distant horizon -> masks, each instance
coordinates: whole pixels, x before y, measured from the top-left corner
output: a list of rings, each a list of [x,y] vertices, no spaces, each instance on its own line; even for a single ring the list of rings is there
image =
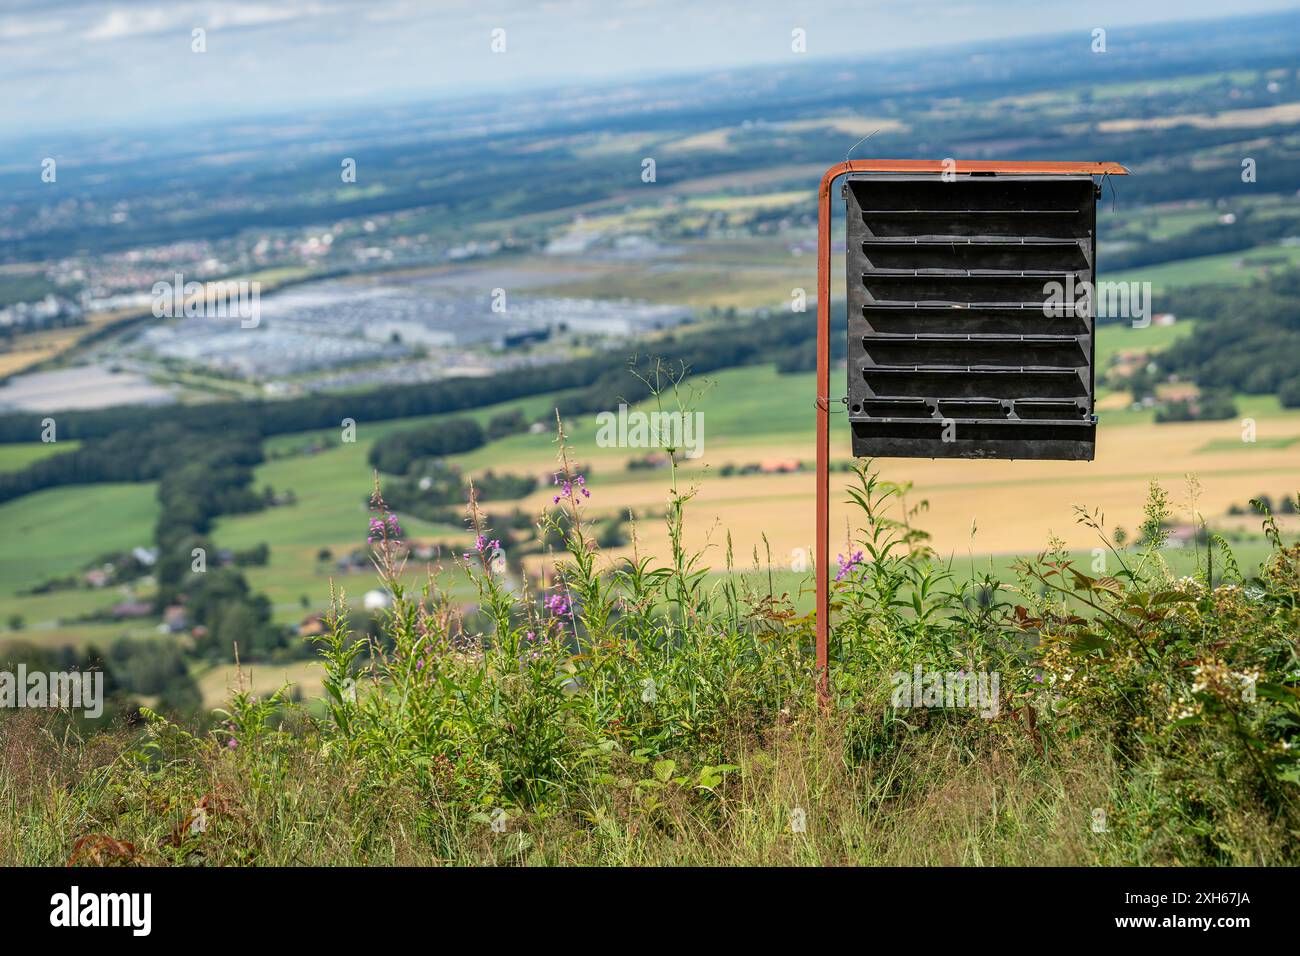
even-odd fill
[[[681,81],[693,76],[815,63],[860,62],[874,55],[986,47],[995,42],[1058,38],[1078,29],[1086,40],[1095,26],[1114,31],[1256,19],[1300,9],[1292,0],[1251,0],[1246,11],[1225,16],[1217,2],[1160,3],[1138,10],[1109,0],[1084,10],[1064,9],[1045,22],[1041,5],[1013,0],[1005,17],[952,0],[942,0],[922,37],[907,4],[888,2],[870,15],[887,26],[902,11],[904,29],[858,41],[833,27],[852,13],[818,1],[799,13],[738,8],[733,17],[737,40],[720,49],[698,34],[723,13],[686,11],[662,29],[681,28],[683,34],[624,36],[653,5],[642,2],[603,4],[563,0],[549,6],[556,19],[587,10],[583,24],[611,43],[581,51],[602,54],[585,60],[558,55],[556,43],[583,46],[590,38],[563,25],[542,23],[532,10],[483,12],[461,3],[435,14],[408,0],[388,0],[358,8],[343,0],[306,0],[283,5],[184,3],[168,6],[87,0],[19,0],[21,9],[0,15],[0,92],[9,104],[0,139],[11,142],[44,135],[109,131],[145,133],[211,121],[268,121],[299,111],[344,113],[369,107],[400,108],[427,102],[457,102],[522,92]],[[436,68],[467,81],[458,87],[445,76],[417,78],[407,55],[429,52],[415,24],[445,16],[455,39]],[[325,36],[350,24],[390,24],[404,15],[413,19],[398,35],[383,34],[400,45],[382,54],[365,46],[366,28],[347,38],[345,61]],[[190,23],[206,26],[206,54],[191,53]],[[506,53],[490,52],[492,23],[505,29]],[[806,30],[806,54],[790,51],[791,29]],[[276,33],[316,27],[315,36],[295,33],[278,49]],[[972,14],[979,19],[980,30],[952,35]],[[306,50],[321,76],[288,63],[301,60]],[[49,60],[72,61],[71,52],[83,53],[76,67],[50,68]],[[232,60],[221,45],[233,35],[243,41]],[[668,39],[684,43],[674,56],[658,57]],[[639,56],[612,54],[622,44],[646,50]],[[595,22],[617,10],[626,12],[630,20]],[[158,82],[158,69],[179,69],[164,82]]]

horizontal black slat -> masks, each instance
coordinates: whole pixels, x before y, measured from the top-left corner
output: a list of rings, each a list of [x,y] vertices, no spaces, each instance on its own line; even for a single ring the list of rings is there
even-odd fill
[[[862,368],[859,373],[869,389],[871,398],[958,398],[1023,399],[1027,398],[1060,399],[1082,397],[1088,394],[1087,383],[1074,371],[1051,369],[1032,369],[1016,370],[977,368],[965,370],[922,368],[884,368],[876,366]]]
[[[1046,315],[1041,305],[1022,306],[934,306],[918,307],[910,303],[899,305],[868,303],[862,307],[861,313],[868,331],[882,333],[898,332],[937,333],[949,332],[977,334],[1049,334],[1072,335],[1086,334],[1089,327],[1085,317],[1068,314],[1057,316]]]
[[[999,421],[1007,419],[1010,410],[1004,403],[988,400],[968,400],[941,400],[937,403],[938,411],[943,418],[962,419],[973,419]]]
[[[1055,402],[1026,400],[1014,402],[1014,412],[1018,418],[1026,420],[1061,420],[1076,419],[1083,420],[1088,416],[1085,408],[1073,402]]]
[[[1074,240],[1051,240],[1028,243],[1018,240],[998,240],[985,238],[980,240],[865,240],[862,244],[868,271],[899,270],[911,271],[933,269],[960,270],[997,270],[1007,272],[1022,272],[1028,270],[1043,272],[1077,272],[1088,267],[1087,255],[1079,242]]]
[[[978,212],[1017,210],[1030,214],[1043,211],[1076,212],[1093,204],[1094,187],[1090,178],[1036,180],[1005,178],[975,180],[959,177],[950,182],[935,178],[906,179],[881,177],[877,179],[851,180],[848,185],[862,213],[951,210]]]
[[[898,400],[866,400],[850,406],[850,418],[904,418],[929,419],[934,417],[935,405],[922,399],[900,399]]]
[[[951,431],[950,441],[945,439],[945,425],[941,422],[903,422],[852,422],[852,450],[855,455],[870,457],[922,457],[939,458],[1089,460],[1093,459],[1095,444],[1095,424],[960,422]]]
[[[873,365],[944,366],[967,368],[972,366],[1077,368],[1088,366],[1087,356],[1076,339],[1068,337],[1020,338],[990,337],[974,339],[949,336],[920,338],[882,337],[868,335],[863,337],[863,348],[868,359]]]
[[[936,239],[947,237],[1011,237],[1044,239],[1065,238],[1081,239],[1087,236],[1087,229],[1078,213],[1057,212],[1019,213],[1006,211],[999,213],[972,215],[962,212],[940,213],[905,213],[899,212],[877,213],[865,218],[864,229],[867,236],[873,238],[902,237]]]
[[[1024,304],[1043,303],[1053,298],[1060,300],[1070,278],[1069,274],[1062,273],[1026,276],[969,274],[965,275],[907,275],[863,273],[862,281],[870,301],[908,303],[1007,303]],[[1083,281],[1084,274],[1074,274],[1075,288]]]

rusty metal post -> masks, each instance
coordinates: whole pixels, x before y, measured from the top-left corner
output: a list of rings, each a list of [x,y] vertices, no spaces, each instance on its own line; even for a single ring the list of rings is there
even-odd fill
[[[816,537],[814,563],[816,577],[815,634],[818,700],[825,706],[830,702],[829,646],[830,627],[829,522],[830,350],[830,310],[831,188],[836,177],[855,172],[927,173],[969,173],[1126,175],[1129,171],[1121,164],[1100,162],[899,160],[848,160],[830,167],[822,177],[818,195],[818,233],[816,433]]]
[[[818,197],[817,306],[816,459],[816,539],[813,565],[816,576],[815,634],[818,700],[824,707],[830,703],[829,668],[829,641],[830,623],[829,600],[829,468],[830,390],[829,382],[830,322],[831,187],[835,178],[849,170],[850,164],[844,163],[827,170],[821,181]]]

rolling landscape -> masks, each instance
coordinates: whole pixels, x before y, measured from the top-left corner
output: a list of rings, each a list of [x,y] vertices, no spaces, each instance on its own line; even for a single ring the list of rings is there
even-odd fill
[[[285,760],[340,787],[363,776],[421,821],[399,838],[353,806],[349,819],[369,836],[308,849],[295,831],[242,850],[235,821],[216,844],[178,836],[147,862],[558,863],[1295,864],[1296,859],[1296,554],[1300,484],[1300,18],[1289,12],[1111,28],[1100,52],[1087,30],[859,57],[823,58],[543,89],[250,116],[219,134],[201,124],[70,133],[0,128],[0,641],[8,660],[105,669],[112,706],[80,732],[193,733],[198,782],[163,782],[175,818],[200,791],[240,802],[226,758],[256,760],[262,734],[347,733]],[[831,569],[814,567],[817,184],[827,166],[857,157],[1118,161],[1131,175],[1098,180],[1096,278],[1149,289],[1150,314],[1096,318],[1094,460],[852,459],[849,444],[843,204],[832,204]],[[43,811],[39,787],[14,794],[0,836],[4,862],[63,864],[76,836],[114,834],[105,858],[144,859],[170,824],[108,813],[100,779],[87,789],[79,822]],[[879,677],[923,657],[936,667],[988,665],[1000,660],[1012,723],[930,714],[911,737],[880,714]],[[1277,707],[1251,734],[1194,742],[1162,736],[1190,660],[1230,667],[1242,647]],[[812,704],[811,620],[817,571],[834,575],[837,729],[799,714]],[[255,283],[261,312],[249,321],[159,312],[157,283]],[[603,440],[601,415],[682,411],[700,423],[697,448]],[[433,620],[444,628],[446,712],[399,726],[395,702],[423,694],[406,662],[421,660]],[[1026,703],[1047,672],[1093,681],[1058,726]],[[1007,651],[1029,622],[1046,649],[1055,628],[1094,657],[1076,666]],[[793,799],[818,805],[824,827],[804,846],[782,837]],[[472,653],[500,683],[492,712],[475,712]],[[690,682],[669,716],[637,717],[647,678],[663,697]],[[278,814],[328,814],[300,783],[287,783]],[[1188,774],[1140,793],[1133,780],[1195,765],[1221,768],[1211,783]],[[498,847],[484,821],[501,806],[528,839]],[[1088,813],[1112,805],[1115,839],[1089,841]],[[1097,625],[1118,647],[1088,643],[1080,629],[1132,613],[1142,624]],[[517,686],[516,662],[541,657],[552,675]],[[341,687],[366,679],[367,731]],[[943,781],[966,760],[980,780],[949,794]],[[1182,601],[1180,588],[1203,602],[1141,617],[1131,607]],[[1158,655],[1118,642],[1163,629]],[[986,817],[986,790],[1006,795],[1008,819]],[[594,810],[595,793],[627,779],[627,794]],[[1256,779],[1236,770],[1245,753],[1267,755]],[[875,761],[913,761],[892,784]],[[932,725],[949,726],[961,747],[938,743]],[[57,159],[57,180],[41,180],[42,157]]]

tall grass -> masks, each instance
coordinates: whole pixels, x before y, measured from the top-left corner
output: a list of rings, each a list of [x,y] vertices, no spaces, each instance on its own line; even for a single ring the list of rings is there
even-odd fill
[[[1242,574],[1223,540],[1212,538],[1198,575],[1174,581],[1159,555],[1168,502],[1153,488],[1141,544],[1123,549],[1108,538],[1101,516],[1079,513],[1102,542],[1094,568],[1080,569],[1057,547],[1021,565],[1012,581],[958,575],[930,552],[905,487],[881,481],[867,466],[856,472],[847,493],[861,514],[857,539],[842,560],[834,590],[833,701],[825,710],[816,704],[811,619],[796,612],[788,595],[745,587],[734,574],[712,585],[703,555],[686,550],[683,532],[692,492],[669,473],[668,555],[605,559],[585,515],[592,490],[568,457],[561,429],[554,498],[538,537],[563,542],[538,584],[511,575],[472,496],[467,516],[476,541],[459,563],[480,593],[475,613],[458,610],[435,574],[417,594],[403,585],[407,547],[376,486],[371,542],[378,578],[393,599],[379,639],[349,631],[347,601],[338,593],[319,646],[326,698],[316,710],[238,690],[212,729],[187,728],[148,712],[145,732],[75,736],[66,721],[24,713],[0,720],[0,863],[408,864],[895,864],[1296,863],[1300,767],[1293,744],[1300,721],[1300,552],[1263,516],[1273,553],[1256,574]],[[953,706],[906,707],[895,686],[919,667],[922,673],[998,676],[995,715]]]

